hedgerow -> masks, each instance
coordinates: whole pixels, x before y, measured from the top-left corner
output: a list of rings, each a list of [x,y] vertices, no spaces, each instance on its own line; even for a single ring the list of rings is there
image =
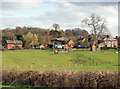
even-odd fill
[[[120,73],[118,72],[102,71],[83,71],[79,72],[73,71],[59,71],[55,70],[57,71],[23,71],[25,72],[17,71],[3,71],[2,76],[2,82],[3,84],[16,85],[29,85],[34,86],[51,87],[57,87],[61,88],[66,87],[71,87],[73,88],[78,87],[83,89],[84,88],[101,89],[107,89],[105,88],[114,89],[120,88],[120,80],[119,82],[120,77]]]

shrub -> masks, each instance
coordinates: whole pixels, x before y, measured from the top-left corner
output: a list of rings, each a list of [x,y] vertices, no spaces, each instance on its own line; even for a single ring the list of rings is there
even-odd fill
[[[120,77],[118,72],[102,71],[85,71],[87,72],[83,71],[79,72],[71,71],[31,71],[21,72],[3,71],[2,82],[3,84],[7,84],[16,85],[14,84],[21,85],[30,85],[35,86],[52,87],[58,87],[62,89],[62,88],[67,87],[71,87],[73,88],[78,87],[82,89],[90,88],[93,89],[104,89],[108,88],[109,89],[113,89],[113,88],[115,89],[120,88],[120,80],[119,82]]]
[[[22,49],[18,46],[15,46],[14,49],[17,50]]]
[[[101,50],[107,50],[112,49],[116,49],[118,48],[110,47],[101,47]]]

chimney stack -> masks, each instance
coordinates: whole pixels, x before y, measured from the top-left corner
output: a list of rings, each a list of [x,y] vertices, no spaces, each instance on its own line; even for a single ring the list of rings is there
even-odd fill
[[[107,35],[107,38],[110,38],[110,35]]]
[[[115,39],[118,39],[118,36],[115,36]]]

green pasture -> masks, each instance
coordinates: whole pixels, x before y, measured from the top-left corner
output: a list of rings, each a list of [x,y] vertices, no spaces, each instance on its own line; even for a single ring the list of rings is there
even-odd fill
[[[54,54],[54,52],[50,50],[35,50],[30,49],[26,50],[16,50],[2,51],[2,69],[5,70],[77,70],[79,71],[83,70],[87,71],[92,70],[104,70],[117,71],[118,69],[118,54],[115,54],[116,50],[111,50],[101,51],[93,52],[86,50],[75,50],[72,52],[59,52],[59,54]]]

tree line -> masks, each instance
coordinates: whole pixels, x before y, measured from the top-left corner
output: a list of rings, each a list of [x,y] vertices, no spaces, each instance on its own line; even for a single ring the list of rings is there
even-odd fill
[[[60,37],[64,37],[69,39],[73,39],[71,40],[75,41],[81,36],[85,37],[86,38],[88,37],[89,33],[84,29],[77,28],[73,29],[66,29],[65,31],[61,30],[57,31],[59,30],[52,30],[40,28],[34,27],[29,27],[23,26],[25,27],[17,27],[14,29],[7,28],[2,30],[2,45],[5,46],[5,41],[8,40],[13,40],[14,37],[16,41],[17,40],[21,40],[23,42],[23,46],[26,47],[37,45],[39,45],[44,44],[42,45],[52,44],[51,41],[52,40],[55,38]]]

